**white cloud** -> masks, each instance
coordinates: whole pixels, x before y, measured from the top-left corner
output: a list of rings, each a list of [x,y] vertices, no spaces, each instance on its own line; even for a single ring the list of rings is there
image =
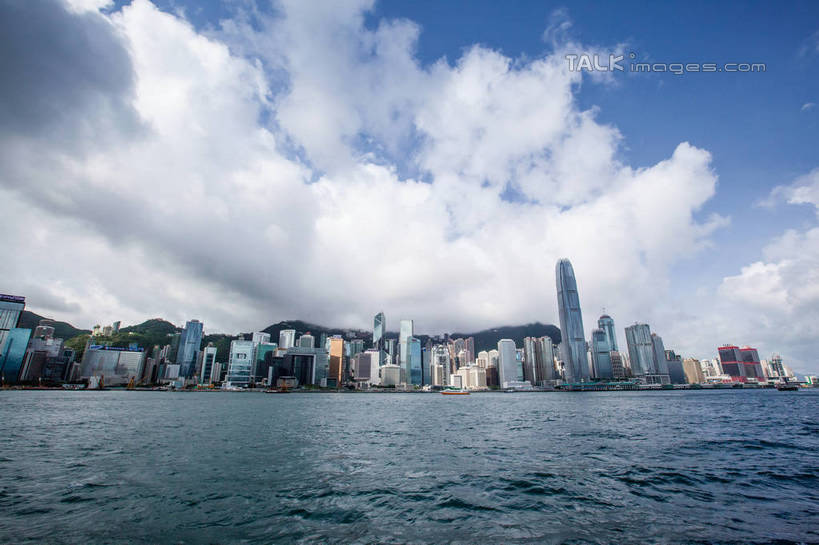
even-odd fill
[[[815,103],[811,102],[807,102],[801,106],[800,111],[807,111],[811,110],[815,107]]]
[[[738,275],[726,277],[718,289],[719,303],[718,311],[734,317],[714,325],[716,330],[736,338],[741,335],[752,338],[761,347],[763,357],[774,351],[783,353],[784,357],[806,371],[817,373],[816,340],[819,335],[819,223],[802,231],[790,229],[774,239],[763,249],[763,259],[743,267]],[[808,204],[815,206],[819,218],[819,168],[799,177],[789,185],[776,187],[767,201],[768,205],[785,200],[789,205]]]
[[[392,328],[402,316],[414,318],[420,331],[460,330],[536,320],[557,323],[553,263],[565,255],[575,263],[588,331],[605,305],[621,327],[635,320],[648,321],[672,346],[709,356],[720,341],[713,335],[739,331],[717,324],[703,332],[700,321],[681,314],[669,294],[670,270],[708,245],[710,234],[728,219],[700,217],[700,210],[717,191],[709,152],[682,142],[656,165],[634,170],[620,159],[621,133],[578,106],[575,97],[582,75],[567,72],[562,50],[537,59],[513,59],[481,46],[470,47],[458,58],[421,66],[414,53],[421,28],[409,21],[381,21],[370,30],[362,22],[371,2],[337,3],[321,9],[304,2],[281,3],[282,13],[248,24],[240,19],[224,22],[222,31],[204,36],[179,16],[161,12],[144,0],[107,15],[96,14],[127,53],[133,72],[127,86],[104,96],[110,108],[78,118],[93,120],[78,135],[82,145],[4,131],[4,173],[0,174],[3,209],[16,227],[7,236],[19,257],[0,263],[0,274],[11,292],[35,283],[62,297],[64,310],[53,314],[83,327],[120,318],[126,323],[160,315],[179,323],[188,318],[201,318],[210,330],[251,330],[288,317],[365,328],[376,311],[385,310]],[[799,308],[812,301],[810,259],[779,255],[772,247],[763,259],[724,281],[718,303],[734,310],[748,303],[770,309],[783,301]],[[783,236],[776,247],[813,247],[816,235],[810,231]],[[795,190],[787,199],[814,199],[808,190]],[[800,337],[787,337],[797,358]],[[754,327],[732,316],[721,321]],[[48,305],[30,296],[34,310]],[[783,326],[769,323],[781,340]]]

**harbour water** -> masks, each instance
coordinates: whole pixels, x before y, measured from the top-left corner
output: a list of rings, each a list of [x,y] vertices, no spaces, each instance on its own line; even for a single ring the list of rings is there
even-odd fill
[[[819,390],[794,392],[721,390],[644,392],[489,394],[446,396],[431,394],[309,394],[9,391],[0,391],[0,541],[19,543],[592,543],[819,542]]]

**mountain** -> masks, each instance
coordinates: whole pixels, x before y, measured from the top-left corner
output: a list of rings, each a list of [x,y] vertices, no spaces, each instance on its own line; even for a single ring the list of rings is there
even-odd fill
[[[55,337],[64,339],[68,339],[83,334],[90,333],[90,330],[81,330],[65,322],[55,321],[53,325],[55,329]],[[40,321],[47,318],[27,310],[23,310],[20,317],[19,327],[23,328],[34,329],[38,326]]]
[[[476,352],[487,350],[497,349],[497,344],[500,339],[513,339],[518,348],[523,348],[523,339],[526,337],[536,337],[549,336],[554,344],[559,344],[561,337],[560,331],[557,326],[550,324],[543,324],[537,322],[519,326],[506,326],[489,329],[473,333],[456,333],[450,334],[450,338],[459,338],[474,337],[475,341],[475,348]]]
[[[165,336],[169,334],[174,334],[181,331],[181,329],[173,324],[160,318],[156,318],[154,319],[150,319],[140,324],[121,328],[119,332],[127,333],[131,333],[131,332],[143,335],[156,336]]]
[[[518,347],[522,347],[524,337],[536,337],[549,336],[555,345],[560,342],[561,337],[559,328],[554,325],[536,322],[518,326],[504,326],[471,333],[453,333],[448,336],[452,338],[459,338],[475,337],[475,351],[496,349],[498,341],[506,338],[513,339]],[[262,331],[271,334],[271,342],[278,342],[280,330],[289,329],[296,329],[296,338],[309,331],[315,338],[317,342],[323,332],[326,336],[341,335],[346,337],[346,333],[352,331],[357,338],[362,338],[366,340],[365,346],[369,346],[372,338],[372,331],[344,328],[331,328],[296,320],[287,320],[269,326]],[[431,336],[420,334],[415,336],[421,340],[422,346]],[[398,332],[386,332],[386,338],[398,338]]]
[[[315,337],[317,344],[322,332],[329,337],[333,335],[341,335],[346,337],[346,333],[351,331],[355,333],[357,338],[371,338],[373,332],[348,328],[331,328],[309,323],[299,320],[288,320],[272,324],[261,331],[271,335],[271,342],[278,343],[280,330],[293,329],[296,331],[296,338],[305,333],[309,332]]]

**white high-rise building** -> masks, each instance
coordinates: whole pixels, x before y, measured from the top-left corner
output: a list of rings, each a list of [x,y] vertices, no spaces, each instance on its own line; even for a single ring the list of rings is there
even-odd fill
[[[445,386],[450,385],[450,371],[451,369],[450,354],[448,347],[441,344],[433,345],[430,361],[430,366],[432,370],[436,365],[441,368],[440,373],[440,377],[436,376],[437,371],[433,370],[432,372],[433,380],[432,384],[438,386]]]
[[[499,356],[498,369],[499,381],[502,388],[505,383],[523,381],[523,376],[521,362],[518,356],[516,346],[514,340],[510,339],[501,339],[498,343],[498,352]]]
[[[230,352],[225,387],[247,387],[251,380],[255,350],[255,345],[252,341],[240,340],[232,340],[230,348]]]
[[[211,342],[203,349],[202,364],[200,374],[200,383],[207,384],[211,384],[219,380],[220,365],[216,361],[217,349]]]
[[[295,346],[295,339],[296,331],[293,329],[288,329],[284,330],[281,330],[279,336],[279,348],[284,349],[291,348]]]

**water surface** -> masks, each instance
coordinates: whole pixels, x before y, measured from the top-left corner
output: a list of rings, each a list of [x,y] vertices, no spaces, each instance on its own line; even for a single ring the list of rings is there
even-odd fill
[[[732,391],[481,394],[454,397],[431,394],[310,394],[6,391],[0,392],[0,540],[7,542],[58,543],[525,543],[746,542],[750,541],[819,542],[819,392]]]

